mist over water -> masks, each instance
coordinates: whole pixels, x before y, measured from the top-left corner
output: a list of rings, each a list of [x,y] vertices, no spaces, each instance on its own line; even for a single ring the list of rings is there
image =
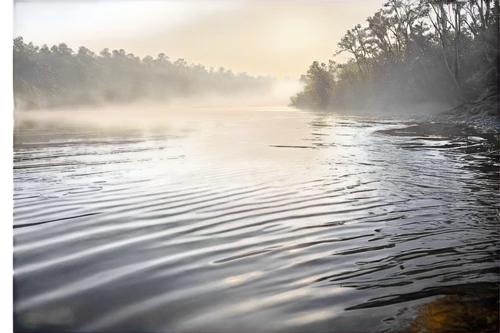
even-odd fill
[[[439,305],[452,296],[456,307],[463,303],[486,309],[498,283],[498,162],[493,162],[486,152],[466,153],[467,143],[449,150],[450,141],[376,134],[378,130],[401,128],[402,119],[344,116],[327,113],[300,112],[281,107],[197,108],[142,107],[110,110],[30,112],[15,113],[21,123],[36,113],[37,125],[16,130],[14,162],[14,313],[15,331],[150,332],[232,332],[236,330],[257,332],[350,331],[374,332],[407,331],[420,316],[419,307],[440,300],[437,306],[453,315],[458,308]],[[51,123],[57,116],[64,114],[65,122]]]
[[[379,1],[324,2],[236,2],[228,7],[222,2],[158,2],[144,11],[144,2],[101,1],[85,3],[24,2],[16,7],[17,29],[30,38],[46,32],[48,43],[67,35],[55,45],[36,45],[20,36],[13,40],[14,129],[13,296],[14,332],[259,332],[374,332],[378,333],[499,332],[500,220],[500,168],[496,115],[498,100],[498,1],[392,1],[341,36],[351,19]],[[85,34],[104,29],[89,47],[106,44],[102,50],[69,47]],[[320,48],[339,61],[320,62]],[[299,65],[305,73],[299,80],[284,75],[294,76]],[[477,127],[458,125],[458,114],[464,119]],[[337,50],[329,36],[338,33]],[[437,115],[453,106],[453,113]],[[97,13],[90,21],[86,11]]]
[[[172,130],[180,126],[186,129],[195,124],[212,112],[229,117],[234,116],[236,112],[247,110],[291,110],[286,107],[290,96],[302,89],[304,85],[296,80],[278,81],[262,92],[242,92],[234,94],[209,93],[191,97],[179,97],[163,102],[152,100],[143,100],[133,103],[122,104],[110,103],[96,107],[80,106],[70,106],[53,109],[43,109],[34,111],[25,111],[19,110],[14,113],[14,121],[17,129],[23,129],[28,128],[37,129],[58,128],[106,129],[125,130],[132,128],[147,130],[172,128]]]

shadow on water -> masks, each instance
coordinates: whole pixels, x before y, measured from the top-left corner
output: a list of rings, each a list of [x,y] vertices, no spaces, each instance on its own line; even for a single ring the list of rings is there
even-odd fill
[[[316,332],[395,332],[498,331],[499,221],[498,162],[494,148],[478,149],[482,140],[419,135],[391,136],[377,131],[401,130],[402,122],[293,112],[247,112],[230,118],[206,115],[203,122],[193,122],[189,132],[122,137],[88,133],[92,140],[61,140],[59,133],[41,133],[50,144],[40,145],[37,138],[19,138],[14,158],[14,315],[16,331],[153,332]]]

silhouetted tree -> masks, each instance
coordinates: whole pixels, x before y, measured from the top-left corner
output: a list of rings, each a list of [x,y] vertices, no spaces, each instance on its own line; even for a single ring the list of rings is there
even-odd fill
[[[14,69],[13,73],[14,93],[16,108],[56,107],[70,105],[91,105],[105,102],[124,103],[144,99],[160,101],[180,96],[194,96],[212,92],[219,93],[232,93],[242,91],[265,91],[275,78],[258,78],[247,75],[236,74],[221,67],[218,71],[212,68],[208,71],[202,64],[188,66],[188,62],[181,58],[172,63],[169,57],[164,53],[158,54],[157,59],[147,55],[142,59],[122,49],[110,51],[107,47],[97,54],[82,45],[76,53],[64,42],[49,48],[46,44],[40,48],[30,43],[26,44],[21,36],[13,40]]]
[[[389,0],[372,16],[367,18],[365,26],[357,25],[340,40],[336,54],[348,53],[352,56],[346,63],[333,66],[328,72],[329,80],[335,83],[326,85],[323,75],[310,75],[319,65],[315,61],[310,67],[303,91],[291,98],[291,105],[299,108],[330,109],[339,112],[354,112],[364,114],[377,114],[405,116],[428,115],[451,117],[498,115],[499,33],[498,16],[499,2],[490,0]]]

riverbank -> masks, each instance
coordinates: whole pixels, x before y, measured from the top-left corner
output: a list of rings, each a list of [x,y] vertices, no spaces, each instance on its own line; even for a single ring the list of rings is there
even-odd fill
[[[290,106],[302,109],[341,111],[372,116],[388,115],[402,118],[430,116],[444,118],[487,117],[498,116],[499,100],[498,72],[499,44],[499,2],[491,0],[458,2],[387,0],[382,8],[366,19],[364,24],[355,25],[338,42],[336,55],[347,55],[348,60],[340,64],[337,58],[321,61],[314,61],[301,78],[305,88],[290,99]],[[453,26],[450,17],[462,22],[474,22],[474,25],[460,24]],[[406,27],[405,29],[390,29],[389,26]]]

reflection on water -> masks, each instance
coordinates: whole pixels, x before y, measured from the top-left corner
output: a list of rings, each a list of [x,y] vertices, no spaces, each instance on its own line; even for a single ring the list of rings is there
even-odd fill
[[[148,131],[132,129],[126,133],[107,130],[17,130],[14,160],[14,314],[16,331],[149,332],[229,332],[240,331],[263,332],[345,331],[378,332],[465,330],[498,330],[498,311],[494,310],[498,297],[499,257],[499,218],[498,163],[489,149],[469,152],[445,140],[379,135],[375,131],[401,127],[401,122],[289,111],[240,111],[230,114],[213,112],[173,127]],[[455,311],[464,321],[456,321]]]

